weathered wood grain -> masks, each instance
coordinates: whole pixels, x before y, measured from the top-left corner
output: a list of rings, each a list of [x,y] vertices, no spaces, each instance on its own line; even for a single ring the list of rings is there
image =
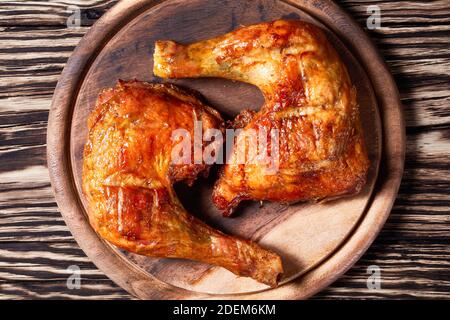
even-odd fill
[[[44,1],[36,1],[20,0],[18,1],[3,1],[0,4],[0,24],[10,26],[59,26],[67,24],[67,20],[74,12],[74,8],[80,9],[81,21],[83,25],[90,25],[94,22],[108,9],[118,1],[108,0],[78,0],[60,1],[56,0]]]
[[[109,299],[134,299],[122,290],[117,288],[117,286],[109,280],[105,281],[97,280],[85,281],[87,280],[81,280],[82,290],[78,289],[67,290],[66,280],[57,280],[53,281],[18,281],[2,284],[1,285],[2,299],[81,299]]]
[[[99,272],[78,247],[61,218],[52,194],[46,167],[45,144],[46,123],[52,94],[60,73],[72,51],[92,23],[116,1],[59,1],[58,2],[0,1],[0,299],[15,298],[74,298],[93,297],[113,299],[131,297]],[[407,117],[407,154],[406,169],[401,189],[389,220],[374,244],[360,261],[342,278],[315,298],[418,298],[423,297],[450,298],[450,157],[450,53],[448,49],[450,26],[450,11],[447,1],[338,1],[364,27],[368,15],[366,6],[375,4],[381,7],[382,28],[369,32],[388,63],[397,81]],[[68,29],[65,24],[67,4],[81,4],[84,19],[82,28]],[[382,274],[382,291],[372,291],[366,288],[366,267],[373,264],[380,265]],[[68,273],[65,269],[74,263],[80,266],[82,273],[82,286],[80,290],[68,290],[65,283]]]

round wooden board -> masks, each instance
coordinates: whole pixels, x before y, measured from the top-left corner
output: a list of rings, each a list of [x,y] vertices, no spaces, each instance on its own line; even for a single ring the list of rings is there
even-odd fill
[[[208,298],[268,298],[273,299],[306,298],[334,281],[358,259],[372,242],[389,214],[399,186],[403,169],[405,145],[403,116],[395,83],[373,45],[361,29],[331,1],[276,1],[272,0],[246,1],[178,0],[156,1],[143,0],[133,1],[123,0],[108,12],[94,25],[75,50],[60,78],[54,96],[49,118],[48,137],[48,163],[56,199],[66,222],[80,246],[97,266],[122,287],[139,298],[158,299],[183,298],[187,299]],[[85,200],[81,191],[82,150],[87,136],[86,120],[101,89],[113,86],[118,79],[134,79],[157,82],[152,73],[152,56],[155,39],[170,39],[185,43],[213,37],[230,31],[240,26],[279,18],[298,19],[313,22],[323,28],[346,64],[358,92],[358,99],[367,144],[372,164],[367,185],[359,195],[322,203],[303,203],[289,206],[275,203],[246,203],[239,209],[234,218],[223,218],[211,203],[211,191],[215,175],[199,180],[193,187],[177,186],[177,193],[188,211],[215,227],[228,233],[250,238],[279,253],[283,259],[285,274],[280,287],[271,289],[250,279],[238,277],[224,269],[190,261],[144,257],[119,250],[100,239],[89,225],[85,211]],[[226,116],[232,117],[244,108],[258,109],[262,102],[262,94],[254,87],[221,79],[184,79],[171,82],[200,91],[210,104]]]

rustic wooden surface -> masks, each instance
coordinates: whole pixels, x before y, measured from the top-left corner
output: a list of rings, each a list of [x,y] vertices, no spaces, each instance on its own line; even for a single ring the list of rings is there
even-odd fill
[[[59,213],[51,191],[45,159],[46,122],[52,94],[62,68],[79,40],[88,29],[115,1],[72,1],[33,2],[29,1],[0,1],[0,240],[0,299],[15,298],[79,298],[90,297],[110,299],[132,298],[95,268],[74,241]],[[381,8],[382,28],[369,32],[387,61],[397,81],[405,109],[408,139],[406,169],[401,189],[393,211],[381,234],[363,258],[342,278],[315,298],[396,298],[421,297],[450,298],[450,195],[447,189],[450,185],[450,103],[450,54],[448,48],[450,28],[450,10],[447,1],[341,1],[341,5],[365,27],[367,15],[367,6],[375,4]],[[366,288],[367,266],[374,264],[381,268],[381,290],[370,290]],[[78,264],[82,272],[81,289],[70,290],[66,287],[67,267]],[[67,4],[79,5],[83,24],[80,28],[67,28]]]
[[[362,254],[375,238],[389,214],[400,184],[403,170],[405,144],[403,123],[399,116],[401,109],[399,96],[394,82],[368,38],[358,27],[347,31],[342,40],[350,38],[361,46],[354,51],[361,54],[361,63],[371,63],[365,72],[330,32],[329,37],[345,62],[357,89],[363,127],[371,161],[367,182],[363,190],[357,196],[331,201],[326,204],[300,203],[288,206],[277,203],[264,203],[262,209],[257,202],[243,203],[232,219],[224,219],[211,201],[212,188],[217,177],[213,173],[207,181],[201,180],[192,188],[182,188],[178,194],[188,211],[222,231],[255,240],[280,254],[283,260],[283,281],[296,279],[278,288],[260,292],[268,287],[244,277],[237,277],[224,269],[189,261],[143,257],[127,252],[120,256],[95,234],[85,216],[87,204],[81,190],[82,181],[83,151],[87,135],[87,119],[101,90],[114,85],[118,79],[138,78],[149,81],[158,81],[148,70],[153,63],[153,45],[157,39],[174,39],[185,42],[197,41],[225,33],[239,25],[246,25],[287,16],[317,22],[321,17],[332,20],[326,24],[339,31],[350,24],[340,13],[341,9],[329,0],[297,1],[305,10],[318,8],[307,3],[321,3],[320,10],[309,16],[298,8],[279,0],[233,1],[225,6],[214,0],[179,0],[165,1],[156,7],[153,0],[124,0],[108,11],[90,30],[88,37],[78,44],[59,79],[53,98],[47,126],[47,164],[57,204],[67,226],[82,249],[95,265],[111,279],[131,294],[144,299],[189,299],[206,298],[205,294],[219,294],[221,298],[255,299],[266,298],[304,298],[322,289],[342,275]],[[199,90],[222,115],[237,115],[246,105],[255,108],[261,105],[261,94],[258,89],[240,82],[231,82],[221,78],[211,79],[182,79],[175,82]],[[377,177],[377,169],[380,163],[382,132],[391,135],[391,140],[385,142],[383,166],[386,170]],[[381,127],[375,95],[381,93],[378,108],[389,120]],[[116,32],[112,40],[106,39],[109,32]],[[335,258],[332,262],[323,260],[331,255]],[[138,266],[147,272],[137,271],[133,265]],[[99,46],[103,48],[99,54],[94,53]],[[300,276],[314,268],[306,277]],[[359,51],[364,47],[368,49],[366,53]],[[354,246],[347,239],[351,235]],[[378,187],[372,192],[376,180]],[[190,19],[185,19],[188,12]]]

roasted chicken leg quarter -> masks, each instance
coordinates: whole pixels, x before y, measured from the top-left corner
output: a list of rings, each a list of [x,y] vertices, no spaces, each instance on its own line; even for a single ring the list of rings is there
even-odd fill
[[[355,89],[352,84],[345,66],[323,32],[317,27],[306,22],[280,20],[244,27],[216,38],[187,45],[178,44],[172,41],[157,41],[154,55],[154,73],[161,77],[173,78],[194,77],[219,77],[246,82],[258,86],[265,97],[265,104],[257,114],[246,112],[237,119],[243,129],[234,143],[234,147],[215,187],[212,201],[228,216],[241,200],[263,200],[287,202],[327,198],[359,192],[365,184],[369,163],[363,140]],[[264,129],[267,136],[266,153],[276,159],[276,170],[272,170],[274,162],[255,162],[251,156],[240,158],[238,150],[242,150],[236,141],[246,141],[238,138],[252,131],[260,132]],[[279,139],[268,139],[271,132]]]
[[[195,95],[171,85],[119,81],[116,87],[102,92],[88,121],[89,136],[84,151],[83,174],[83,191],[87,198],[90,223],[100,236],[118,247],[146,256],[192,259],[224,267],[238,275],[250,277],[274,287],[282,271],[281,259],[277,254],[262,248],[253,242],[226,235],[210,227],[187,213],[177,198],[172,185],[179,180],[192,183],[198,174],[207,170],[207,166],[191,159],[190,163],[173,164],[172,151],[176,143],[172,138],[173,130],[182,129],[193,135],[195,121],[201,121],[204,130],[211,128],[222,129],[223,121],[218,112],[202,103]]]

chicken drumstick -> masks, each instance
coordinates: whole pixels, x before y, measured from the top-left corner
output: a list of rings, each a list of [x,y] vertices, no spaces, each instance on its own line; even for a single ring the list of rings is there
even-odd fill
[[[278,144],[267,141],[267,151],[276,161],[276,170],[272,170],[273,161],[266,163],[254,163],[252,156],[241,161],[236,143],[216,185],[213,196],[214,204],[228,216],[241,200],[265,200],[287,202],[332,197],[359,192],[365,184],[369,163],[363,140],[355,89],[352,85],[346,68],[322,31],[317,27],[306,22],[280,20],[244,27],[219,37],[187,45],[181,45],[171,41],[157,41],[154,55],[154,73],[161,77],[175,78],[192,77],[220,77],[246,82],[258,86],[265,97],[265,104],[257,114],[246,112],[237,119],[243,129],[238,138],[252,131],[269,133],[274,131]]]
[[[205,164],[173,164],[171,154],[176,142],[171,139],[174,129],[184,129],[193,136],[194,120],[202,121],[203,129],[222,127],[222,119],[218,112],[205,105],[192,94],[171,85],[119,81],[115,88],[103,91],[98,98],[97,104],[88,121],[89,136],[84,151],[83,176],[83,190],[89,204],[88,210],[90,222],[99,235],[113,244],[129,251],[148,256],[191,259],[221,266],[241,276],[248,276],[271,286],[275,286],[282,271],[281,259],[278,255],[262,248],[253,242],[229,236],[213,229],[187,213],[177,198],[172,185],[178,181],[192,182],[200,172],[208,170]]]

